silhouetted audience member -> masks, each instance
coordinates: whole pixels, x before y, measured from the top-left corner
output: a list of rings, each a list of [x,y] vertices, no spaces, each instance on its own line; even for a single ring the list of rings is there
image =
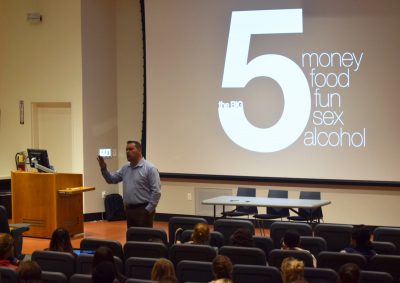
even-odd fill
[[[355,227],[355,228],[352,234],[352,239],[351,246],[344,249],[342,252],[351,253],[356,253],[364,255],[367,259],[368,259],[377,254],[375,250],[372,248],[371,239],[371,232],[366,226],[362,225],[361,226]]]
[[[360,273],[360,269],[358,265],[353,263],[347,263],[343,265],[342,265],[339,270],[338,273],[340,280],[341,283],[356,283],[359,281]]]
[[[218,255],[213,259],[212,266],[212,272],[214,277],[213,281],[210,282],[214,283],[232,283],[232,276],[233,266],[231,260],[227,257],[222,255]]]
[[[48,250],[53,251],[62,252],[66,252],[70,253],[75,256],[77,255],[73,252],[73,248],[72,246],[69,231],[63,228],[57,228],[57,229],[53,231]]]
[[[173,264],[170,260],[163,258],[159,258],[155,263],[152,269],[151,276],[151,280],[155,281],[159,281],[164,278],[169,277],[174,277],[176,278],[174,265]]]
[[[97,248],[94,255],[92,265],[92,269],[93,273],[97,266],[104,262],[109,262],[112,264],[116,274],[115,277],[117,281],[122,283],[126,281],[126,277],[118,271],[114,258],[112,250],[108,247],[102,246],[98,248]]]
[[[305,283],[307,282],[304,277],[304,265],[303,261],[298,260],[292,257],[288,257],[283,260],[281,265],[282,279],[284,283]]]
[[[11,258],[14,258],[14,243],[13,238],[10,234],[4,233],[0,233],[0,266],[3,266],[15,269],[19,266],[17,264],[10,261]]]
[[[232,246],[249,247],[255,247],[253,236],[250,230],[248,229],[243,228],[239,228],[231,235],[230,239],[230,243]]]
[[[21,283],[38,283],[42,282],[42,272],[41,268],[38,263],[34,261],[29,260],[27,261],[22,261],[19,265],[17,269],[17,272]]]
[[[313,262],[313,266],[315,267],[317,266],[317,262],[315,257],[312,253],[307,250],[300,248],[300,235],[296,230],[290,229],[285,232],[282,243],[281,249],[288,250],[295,250],[304,251],[310,254],[312,258]]]
[[[117,272],[115,266],[112,262],[108,261],[103,261],[96,265],[92,271],[92,282],[95,283],[116,283],[120,281],[117,278]]]

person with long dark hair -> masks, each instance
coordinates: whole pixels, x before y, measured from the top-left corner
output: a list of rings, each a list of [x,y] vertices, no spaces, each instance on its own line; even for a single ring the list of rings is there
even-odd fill
[[[70,253],[75,256],[77,255],[73,252],[73,248],[71,242],[69,231],[63,228],[57,228],[57,229],[53,231],[48,250],[53,251]]]

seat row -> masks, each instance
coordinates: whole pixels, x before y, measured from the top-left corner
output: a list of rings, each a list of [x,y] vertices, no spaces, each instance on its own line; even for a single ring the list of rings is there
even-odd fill
[[[272,223],[270,230],[270,237],[257,236],[253,236],[255,246],[261,249],[267,258],[272,249],[279,249],[281,246],[281,241],[285,233],[289,229],[295,229],[301,236],[300,246],[304,249],[309,250],[315,257],[322,251],[340,251],[351,245],[351,239],[352,225],[324,224],[318,224],[313,230],[309,224],[305,223],[287,222],[279,221]],[[113,251],[115,255],[122,259],[130,257],[155,257],[158,255],[168,255],[168,248],[169,244],[166,233],[163,229],[136,227],[132,227],[127,230],[126,237],[127,241],[124,247],[117,241],[86,238],[82,240],[80,245],[81,249],[90,249],[94,250],[98,247],[104,245],[110,247]],[[233,219],[218,219],[214,225],[214,229],[211,233],[210,245],[216,248],[220,248],[225,245],[229,245],[229,241],[225,240],[239,228],[246,228],[254,234],[254,226],[250,221]],[[375,229],[377,241],[372,241],[372,245],[378,254],[398,254],[397,247],[391,242],[380,241],[387,239],[395,241],[400,238],[400,234],[396,238],[394,233],[400,231],[400,228],[391,228],[379,227]],[[172,217],[170,223],[170,233],[178,228],[192,229],[202,218],[190,217]],[[192,230],[184,230],[182,237],[183,241],[189,240]],[[393,234],[392,238],[385,237],[384,231],[388,231]],[[135,243],[137,241],[148,241],[147,245]]]
[[[236,283],[250,283],[267,282],[282,283],[280,271],[277,267],[271,266],[249,265],[235,264],[233,270],[233,281]],[[179,262],[176,268],[176,272],[179,282],[210,282],[213,278],[211,262],[207,262],[184,260]],[[136,262],[132,267],[126,283],[146,283],[150,282],[152,268],[156,259],[134,258],[130,258],[129,261]],[[60,272],[42,271],[42,283],[91,283],[92,279],[90,274],[73,273],[68,280],[66,275]],[[309,283],[318,283],[322,282],[329,283],[337,283],[339,278],[335,270],[328,268],[318,268],[304,267],[304,276]],[[394,277],[390,273],[379,271],[361,270],[360,275],[360,282],[369,283],[388,283],[397,282],[398,278]],[[0,267],[1,281],[9,283],[19,283],[19,279],[15,270],[4,267]]]
[[[270,236],[273,241],[273,245],[276,249],[281,247],[281,241],[286,231],[290,229],[296,230],[301,236],[308,237],[313,237],[317,239],[304,239],[304,245],[311,244],[312,248],[330,251],[340,251],[350,246],[354,225],[340,224],[329,224],[323,223],[317,224],[314,228],[307,223],[282,221],[276,221],[271,224],[270,229]],[[129,228],[127,232],[127,241],[149,239],[151,232],[154,238],[157,232],[159,238],[166,244],[173,244],[175,240],[175,231],[179,228],[190,231],[183,233],[183,240],[190,239],[191,231],[196,223],[208,223],[204,218],[196,217],[172,217],[169,222],[169,242],[167,242],[166,232],[160,229],[148,228]],[[250,220],[228,219],[219,219],[214,222],[214,231],[211,232],[211,239],[210,244],[216,247],[220,247],[224,244],[229,244],[229,238],[238,228],[247,228],[254,236],[255,232],[254,224]],[[373,232],[373,239],[372,244],[374,249],[380,254],[400,254],[400,228],[384,227],[377,227]],[[307,247],[302,248],[309,249]]]
[[[181,261],[187,260],[209,262],[210,264],[217,254],[224,255],[230,258],[233,264],[239,264],[280,267],[284,258],[289,257],[293,257],[303,261],[306,267],[313,267],[313,259],[310,253],[306,251],[290,250],[272,249],[267,256],[264,251],[259,248],[251,247],[222,246],[219,250],[207,245],[179,244],[173,245],[169,248],[162,243],[156,242],[147,242],[129,241],[124,246],[125,261],[117,256],[115,256],[115,261],[118,269],[128,277],[134,276],[136,267],[143,265],[152,265],[156,259],[163,257],[171,260],[176,268]],[[368,260],[362,255],[358,254],[336,252],[322,251],[316,256],[317,262],[317,267],[338,270],[340,266],[348,262],[356,263],[362,270],[385,271],[391,274],[395,278],[400,277],[400,255],[376,255]],[[92,265],[93,258],[93,254],[81,254],[75,258],[72,254],[49,251],[37,250],[32,255],[32,259],[39,263],[43,270],[50,271],[60,271],[65,274],[68,278],[75,273],[86,274],[90,274]]]

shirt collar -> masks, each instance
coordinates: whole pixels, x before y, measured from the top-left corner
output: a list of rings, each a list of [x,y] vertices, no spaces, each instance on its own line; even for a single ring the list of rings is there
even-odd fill
[[[143,167],[143,166],[145,162],[145,158],[143,156],[140,161],[139,159],[139,162],[134,166],[132,166],[131,162],[130,165],[129,163],[130,167],[134,168],[139,167]]]

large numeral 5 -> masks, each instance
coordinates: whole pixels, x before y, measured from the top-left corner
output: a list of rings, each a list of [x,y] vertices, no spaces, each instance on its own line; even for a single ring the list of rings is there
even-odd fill
[[[220,121],[225,132],[234,143],[248,150],[259,152],[274,152],[284,149],[296,141],[304,130],[309,120],[311,105],[311,100],[309,86],[306,78],[300,67],[290,59],[281,55],[273,54],[267,54],[259,56],[247,63],[249,51],[251,34],[303,33],[302,9],[290,9],[285,10],[238,11],[232,12],[232,16],[227,49],[222,85],[223,88],[244,88],[249,81],[257,77],[268,77],[275,80],[282,89],[284,97],[284,108],[280,120],[274,125],[268,128],[258,128],[252,125],[247,119],[244,112],[244,108],[226,108],[220,107],[218,110]]]

